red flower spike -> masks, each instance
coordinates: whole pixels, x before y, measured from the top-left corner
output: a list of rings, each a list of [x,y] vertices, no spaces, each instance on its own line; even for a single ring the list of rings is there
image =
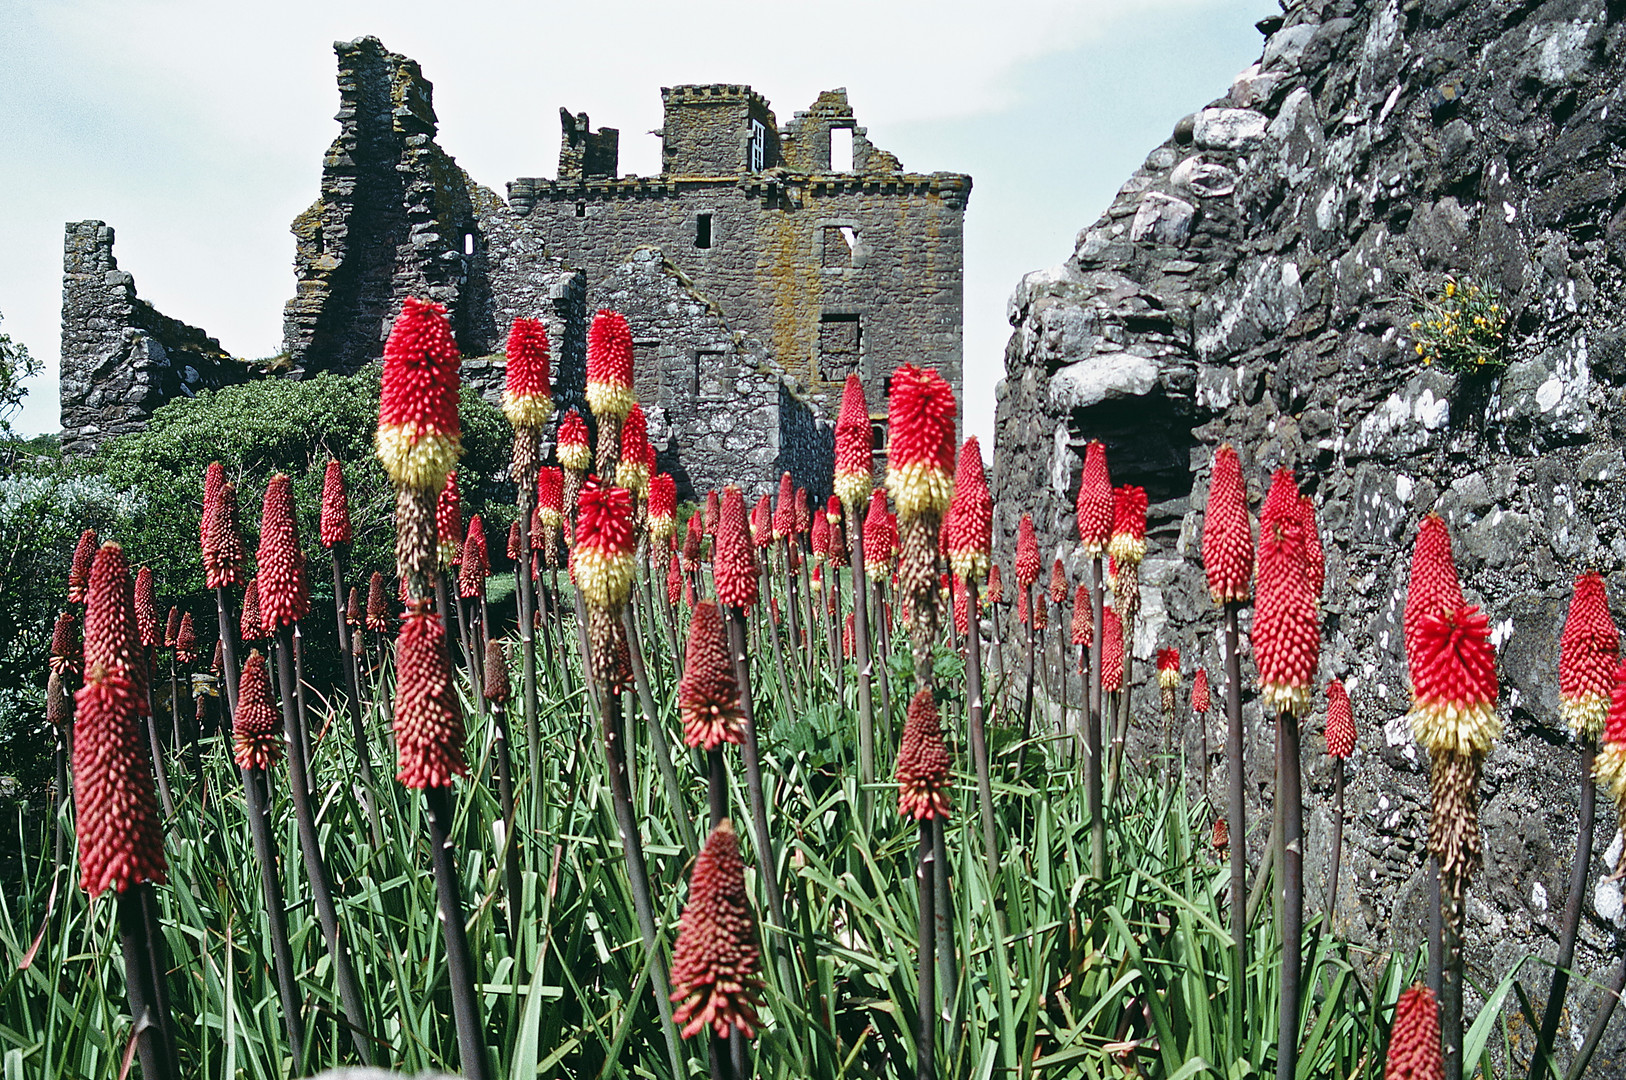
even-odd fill
[[[1326,721],[1324,733],[1329,756],[1346,759],[1352,754],[1356,740],[1356,735],[1350,698],[1342,682],[1335,679],[1328,684]]]
[[[154,579],[150,568],[143,567],[136,574],[134,589],[134,609],[139,642],[144,648],[156,648],[162,644],[158,621]]]
[[[1599,749],[1595,758],[1593,775],[1613,796],[1618,806],[1626,801],[1626,661],[1622,661],[1614,672],[1610,705]]]
[[[1096,439],[1087,444],[1076,508],[1077,524],[1080,539],[1088,553],[1098,556],[1108,549],[1114,522],[1114,496],[1107,464],[1104,444]]]
[[[580,473],[586,471],[592,464],[592,455],[588,429],[585,421],[576,408],[571,408],[565,413],[558,427],[556,443],[556,454],[561,467]]]
[[[1156,664],[1159,686],[1166,689],[1173,689],[1178,687],[1180,676],[1180,654],[1178,649],[1172,648],[1164,648],[1158,650],[1156,657]]]
[[[823,560],[827,558],[830,552],[830,530],[828,521],[824,514],[820,514],[815,517],[812,523],[810,544],[813,557],[818,560]]]
[[[461,556],[461,542],[464,536],[457,476],[454,470],[447,475],[445,484],[438,496],[436,508],[437,553],[440,565],[446,567],[456,564]]]
[[[602,309],[595,314],[588,331],[586,371],[586,399],[594,415],[625,418],[635,402],[633,387],[633,344],[630,329],[624,317],[614,310]]]
[[[258,577],[250,579],[245,589],[240,620],[240,637],[245,641],[258,641],[267,637],[260,613]]]
[[[794,535],[795,530],[795,491],[791,474],[787,471],[782,474],[778,490],[773,519],[773,526],[776,540]]]
[[[954,494],[945,523],[948,540],[948,557],[954,573],[967,580],[981,579],[988,574],[991,551],[992,500],[988,489],[979,443],[975,436],[967,438],[960,450],[955,477]]]
[[[1202,534],[1202,555],[1205,573],[1210,592],[1216,603],[1249,599],[1253,565],[1253,542],[1239,460],[1235,450],[1227,444],[1217,448],[1212,466]]]
[[[1323,594],[1325,579],[1325,554],[1319,531],[1313,499],[1303,494],[1298,503],[1298,517],[1302,534],[1307,574],[1311,593],[1319,604]]]
[[[772,521],[773,517],[772,502],[770,495],[763,494],[753,509],[750,518],[750,527],[753,543],[758,549],[770,546],[774,538]]]
[[[1101,666],[1102,688],[1104,692],[1117,692],[1124,688],[1124,647],[1121,619],[1115,609],[1109,605],[1103,607],[1103,625]]]
[[[1147,511],[1147,496],[1143,487],[1127,485],[1114,489],[1114,521],[1108,546],[1109,554],[1121,565],[1138,565],[1144,558],[1146,547]]]
[[[676,518],[676,495],[674,478],[666,473],[658,473],[650,478],[647,506],[652,547],[661,544],[674,533]]]
[[[828,523],[830,534],[830,542],[828,557],[834,566],[847,566],[847,547],[848,537],[845,530],[845,516],[842,502],[833,494],[827,501],[824,516]]]
[[[763,984],[759,976],[760,952],[745,886],[744,870],[733,825],[726,819],[713,830],[695,863],[691,874],[688,900],[680,919],[671,968],[671,1000],[678,1005],[672,1016],[685,1039],[709,1030],[722,1040],[735,1030],[747,1039],[753,1037],[760,1022],[757,1015]]]
[[[309,592],[305,572],[305,560],[300,550],[294,513],[291,481],[286,474],[279,473],[270,478],[264,498],[259,548],[257,556],[260,623],[265,630],[272,631],[303,619],[309,613]]]
[[[449,787],[453,776],[468,774],[464,756],[464,732],[446,647],[445,632],[438,616],[420,608],[406,615],[396,646],[397,683],[393,723],[398,755],[398,780],[408,788]]]
[[[1460,608],[1465,602],[1452,557],[1450,535],[1442,517],[1431,513],[1422,520],[1417,534],[1403,617],[1404,639],[1408,658],[1413,657],[1418,633],[1423,619],[1430,614],[1439,614]],[[1418,672],[1414,664],[1410,670],[1413,687],[1417,684]]]
[[[998,604],[1003,602],[1003,588],[1001,572],[998,564],[990,564],[986,588],[986,601],[991,604]]]
[[[1442,1080],[1444,1073],[1438,1004],[1434,994],[1424,983],[1418,983],[1402,993],[1396,1006],[1384,1071],[1384,1080]]]
[[[181,614],[178,606],[172,606],[166,619],[163,643],[164,647],[173,649],[175,647],[181,620]]]
[[[884,489],[877,488],[872,492],[870,506],[865,518],[863,534],[863,549],[866,566],[883,570],[888,566],[898,546],[896,523],[887,506],[887,495]]]
[[[1284,711],[1300,717],[1308,710],[1319,656],[1320,637],[1315,598],[1310,591],[1298,508],[1299,498],[1291,470],[1277,471],[1260,518],[1258,587],[1251,635],[1263,706],[1268,711]]]
[[[365,617],[365,606],[361,594],[359,586],[351,586],[348,595],[345,617],[345,621],[347,625],[358,627],[364,625]]]
[[[695,605],[686,644],[685,663],[678,690],[678,701],[686,745],[712,751],[725,742],[736,744],[741,743],[743,715],[738,685],[721,613],[716,603],[708,600]]]
[[[460,358],[444,305],[408,297],[385,345],[376,451],[388,475],[398,486],[422,490],[438,490],[462,453],[458,407]]]
[[[75,550],[68,577],[67,597],[70,603],[84,603],[91,568],[98,549],[98,534],[92,529],[85,529],[81,535]]]
[[[1058,606],[1064,605],[1069,595],[1069,587],[1065,569],[1062,560],[1056,559],[1053,564],[1051,577],[1049,585],[1049,593],[1051,602]]]
[[[236,486],[224,483],[215,498],[209,513],[210,519],[207,525],[207,542],[202,551],[206,585],[210,589],[226,588],[239,584],[246,555],[239,523]]]
[[[717,531],[713,561],[716,594],[719,602],[726,606],[748,609],[758,600],[758,574],[748,533],[743,494],[737,486],[731,484],[724,490]]]
[[[621,459],[616,468],[616,483],[640,497],[647,497],[651,473],[647,461],[653,457],[653,451],[648,441],[647,419],[641,405],[634,402],[626,415],[621,434]]]
[[[512,688],[508,668],[501,641],[495,639],[487,639],[483,675],[483,697],[489,702],[500,704],[508,702],[512,696]]]
[[[1017,616],[1019,625],[1027,625],[1029,618],[1029,607],[1027,597],[1027,593],[1024,591],[1018,593],[1016,602],[1017,608]]]
[[[572,553],[573,574],[588,606],[617,612],[625,604],[632,586],[637,539],[633,519],[633,501],[631,493],[620,487],[604,487],[591,477],[582,487],[578,502],[575,543]]]
[[[675,606],[679,603],[682,597],[681,589],[684,581],[678,553],[674,551],[670,555],[666,585],[667,589],[667,600],[670,605]]]
[[[81,674],[83,655],[78,623],[71,610],[63,610],[58,615],[53,631],[49,660],[51,670],[65,676]]]
[[[1598,573],[1589,571],[1578,576],[1560,642],[1559,674],[1561,713],[1579,739],[1595,742],[1603,730],[1608,714],[1614,671],[1620,655],[1620,634],[1609,612],[1604,582]]]
[[[1075,595],[1072,618],[1070,627],[1072,644],[1088,648],[1093,640],[1093,613],[1087,584],[1080,584]]]
[[[511,523],[506,542],[506,553],[510,562],[518,563],[522,555],[521,546],[521,533],[519,520],[517,519]]]
[[[969,595],[964,579],[955,574],[952,587],[953,615],[957,634],[962,637],[966,637],[969,632]]]
[[[1475,606],[1463,605],[1449,612],[1426,614],[1419,625],[1412,660],[1414,679],[1411,719],[1414,735],[1433,755],[1449,753],[1464,756],[1486,753],[1502,728],[1494,709],[1499,689],[1488,618]]]
[[[329,460],[326,466],[321,507],[319,538],[323,547],[330,549],[339,544],[348,544],[352,542],[352,527],[349,513],[346,489],[342,466],[337,458]]]
[[[198,660],[198,642],[192,612],[186,612],[182,616],[176,640],[176,658],[178,663],[184,666],[189,666]]]
[[[1209,680],[1205,668],[1199,667],[1194,674],[1192,689],[1191,704],[1192,710],[1200,716],[1204,715],[1211,709]]]
[[[811,523],[811,517],[808,494],[806,488],[797,488],[795,502],[795,523],[794,530],[797,535],[808,535]]]
[[[684,569],[689,573],[694,573],[699,567],[704,545],[703,515],[697,512],[691,515],[688,520],[682,553]]]
[[[243,666],[239,680],[238,702],[233,721],[233,747],[234,759],[240,768],[268,770],[281,761],[283,754],[283,741],[281,717],[272,702],[272,692],[266,660],[258,649],[251,651]]]
[[[949,507],[953,492],[956,404],[951,387],[934,368],[922,369],[906,364],[893,371],[889,401],[888,490],[899,514],[941,513]]]
[[[1041,558],[1031,516],[1024,513],[1020,519],[1015,561],[1015,573],[1018,586],[1024,591],[1037,582],[1041,569]]]
[[[873,438],[866,396],[862,382],[856,374],[849,374],[845,381],[842,401],[834,433],[835,444],[833,489],[837,497],[849,508],[858,508],[868,500],[873,486]]]
[[[949,809],[950,760],[944,741],[938,713],[930,691],[923,689],[917,693],[908,706],[906,724],[896,762],[895,776],[899,787],[899,811],[901,815],[919,820],[947,816]]]
[[[379,633],[388,632],[391,622],[388,597],[386,592],[384,578],[381,572],[374,571],[369,580],[366,614],[366,628]]]
[[[855,615],[850,612],[846,615],[843,633],[843,657],[850,660],[856,655],[855,648]]]
[[[477,599],[485,595],[485,579],[491,574],[488,553],[481,514],[471,515],[464,544],[458,583],[459,596],[464,599]]]
[[[506,346],[505,387],[502,396],[502,408],[511,425],[517,430],[538,429],[544,426],[551,417],[553,410],[550,379],[550,344],[545,324],[540,319],[516,318],[512,323]]]
[[[220,492],[226,483],[223,465],[218,461],[213,461],[206,469],[203,485],[203,496],[202,513],[200,521],[200,549],[207,555],[212,545],[211,518],[219,498]]]
[[[1033,621],[1034,629],[1041,631],[1048,628],[1048,606],[1045,601],[1045,597],[1042,593],[1037,595],[1033,607]]]
[[[134,597],[127,563],[119,545],[108,543],[96,553],[85,588],[85,682],[76,695],[73,755],[74,796],[82,887],[93,897],[111,888],[119,892],[143,881],[164,882],[167,874],[160,819],[142,716],[146,713],[145,662],[137,636]]]

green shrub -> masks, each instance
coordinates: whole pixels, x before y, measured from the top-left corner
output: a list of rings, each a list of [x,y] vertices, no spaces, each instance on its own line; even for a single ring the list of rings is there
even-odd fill
[[[1508,313],[1494,289],[1466,280],[1460,283],[1454,277],[1447,277],[1437,293],[1419,292],[1414,299],[1414,318],[1410,325],[1415,351],[1425,365],[1436,365],[1457,373],[1497,372],[1506,365],[1505,345]]]

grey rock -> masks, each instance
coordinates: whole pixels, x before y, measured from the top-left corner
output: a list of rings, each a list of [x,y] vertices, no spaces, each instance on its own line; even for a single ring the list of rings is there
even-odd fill
[[[1263,140],[1268,121],[1263,114],[1250,109],[1210,108],[1197,113],[1193,132],[1194,142],[1201,148],[1233,151],[1252,147]]]

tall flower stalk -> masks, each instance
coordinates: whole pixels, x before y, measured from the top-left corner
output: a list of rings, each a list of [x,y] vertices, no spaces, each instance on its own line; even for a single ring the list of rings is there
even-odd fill
[[[1126,484],[1113,490],[1113,524],[1108,549],[1115,572],[1112,578],[1115,605],[1123,622],[1125,675],[1123,692],[1119,700],[1119,713],[1114,731],[1107,787],[1109,803],[1117,792],[1131,715],[1131,688],[1133,680],[1133,642],[1140,605],[1139,567],[1146,550],[1146,527],[1147,497],[1143,488]]]
[[[1156,659],[1156,667],[1164,724],[1162,753],[1167,784],[1172,787],[1176,778],[1172,743],[1176,720],[1177,696],[1180,683],[1180,654],[1178,648],[1159,649]]]
[[[531,776],[540,775],[540,737],[538,729],[537,661],[535,630],[537,604],[536,585],[527,569],[535,540],[530,529],[539,494],[540,437],[553,415],[549,340],[546,327],[539,319],[517,318],[512,322],[506,345],[505,385],[502,400],[504,414],[514,431],[509,472],[516,485],[521,570],[518,574],[518,624],[521,647],[521,684],[522,714]]]
[[[335,458],[328,461],[325,470],[319,529],[320,543],[329,550],[333,578],[337,636],[348,696],[347,707],[355,752],[360,765],[365,791],[362,798],[369,816],[375,845],[381,844],[382,829],[372,792],[377,791],[369,742],[362,716],[359,673],[345,609],[345,559],[353,539],[346,486],[341,463]]]
[[[1088,675],[1086,737],[1086,793],[1091,822],[1091,872],[1097,881],[1105,881],[1106,842],[1103,791],[1105,714],[1102,681],[1102,650],[1104,618],[1104,556],[1111,538],[1114,502],[1104,445],[1096,439],[1087,444],[1076,506],[1076,526],[1083,548],[1091,560],[1090,595],[1092,629]]]
[[[962,444],[957,465],[954,494],[950,509],[948,542],[950,566],[965,592],[968,616],[966,679],[967,727],[977,776],[979,807],[989,882],[996,878],[999,864],[998,844],[993,809],[990,763],[986,735],[986,716],[981,655],[980,619],[978,615],[978,585],[989,573],[991,562],[992,499],[987,484],[979,443],[973,435]]]
[[[871,786],[876,782],[873,691],[874,669],[870,628],[868,575],[863,542],[862,518],[873,489],[873,434],[864,386],[856,374],[850,374],[844,383],[843,397],[834,434],[835,442],[833,488],[845,511],[853,591],[854,617],[854,641],[858,672],[857,689],[859,709],[859,760],[861,816],[868,823]]]
[[[506,656],[501,641],[488,638],[485,643],[484,668],[482,684],[483,696],[493,718],[495,735],[493,751],[497,770],[503,833],[499,841],[502,850],[508,915],[509,940],[517,940],[519,934],[523,891],[518,841],[515,832],[516,821],[512,761],[512,734],[508,720],[508,706],[513,697]]]
[[[1335,795],[1334,810],[1334,829],[1329,877],[1329,890],[1327,902],[1327,915],[1329,922],[1336,915],[1345,813],[1345,763],[1354,750],[1356,738],[1352,707],[1346,688],[1341,681],[1333,680],[1328,684],[1325,735],[1328,755],[1333,758]]]
[[[1032,616],[1034,604],[1034,587],[1041,570],[1041,557],[1031,515],[1024,513],[1019,521],[1017,542],[1014,558],[1014,572],[1018,590],[1020,623],[1025,627],[1025,640],[1020,743],[1017,767],[1019,777],[1025,772],[1026,752],[1032,733],[1032,716],[1035,704],[1036,652],[1036,621]]]
[[[935,958],[936,874],[948,872],[939,862],[933,824],[944,819],[950,810],[949,793],[950,763],[931,689],[921,688],[911,701],[896,766],[899,814],[917,821],[919,836],[916,877],[919,917],[917,971],[916,1079],[929,1080],[935,1077],[936,1013]]]

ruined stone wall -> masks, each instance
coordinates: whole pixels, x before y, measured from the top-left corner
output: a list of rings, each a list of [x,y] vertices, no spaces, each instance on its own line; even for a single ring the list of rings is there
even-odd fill
[[[164,315],[137,296],[133,275],[119,268],[113,253],[115,230],[99,220],[68,223],[65,232],[60,394],[63,449],[70,454],[87,453],[106,439],[140,428],[159,406],[170,400],[245,381],[257,374],[247,363],[230,358],[206,332]]]
[[[1019,511],[1033,509],[1046,544],[1081,575],[1072,511],[1085,439],[1105,438],[1116,483],[1145,483],[1153,501],[1144,613],[1135,653],[1145,664],[1159,645],[1178,645],[1192,667],[1221,672],[1217,614],[1204,589],[1198,545],[1211,451],[1226,440],[1241,451],[1256,512],[1271,467],[1293,466],[1316,502],[1328,554],[1320,679],[1343,678],[1352,690],[1361,736],[1353,765],[1339,929],[1379,949],[1418,942],[1424,913],[1425,764],[1403,720],[1409,699],[1400,626],[1411,539],[1422,514],[1438,509],[1451,525],[1466,593],[1492,617],[1508,731],[1486,763],[1481,814],[1487,860],[1469,898],[1469,966],[1492,984],[1528,951],[1552,956],[1576,834],[1578,760],[1557,714],[1556,643],[1574,574],[1592,564],[1607,575],[1618,621],[1626,617],[1626,534],[1623,530],[1626,338],[1619,324],[1626,256],[1626,175],[1618,168],[1626,116],[1626,28],[1620,6],[1599,0],[1298,1],[1263,23],[1264,53],[1221,98],[1189,115],[1147,158],[1062,265],[1027,275],[1011,299],[1006,378],[998,390],[995,491],[1006,560]],[[1439,288],[1448,272],[1495,288],[1513,313],[1509,368],[1495,380],[1421,367],[1411,341],[1412,291]],[[1578,962],[1585,976],[1602,980],[1618,948],[1619,886],[1598,884],[1614,834],[1602,807]],[[1306,721],[1307,881],[1312,899],[1325,887],[1331,786],[1318,713]],[[1246,687],[1254,853],[1268,824],[1270,729]],[[1565,1034],[1579,1038],[1600,991],[1573,983]],[[1619,1072],[1626,1028],[1618,1018],[1593,1069]],[[1140,725],[1150,731],[1157,692],[1141,690]],[[1540,998],[1546,974],[1528,969],[1526,985]],[[1223,721],[1214,719],[1208,745],[1219,748]]]

